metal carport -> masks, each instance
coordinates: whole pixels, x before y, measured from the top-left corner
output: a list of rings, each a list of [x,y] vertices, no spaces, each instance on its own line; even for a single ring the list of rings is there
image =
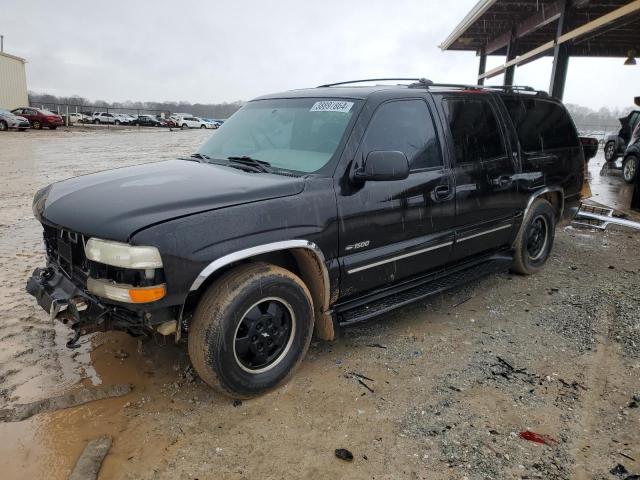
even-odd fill
[[[629,1],[621,0],[480,0],[440,46],[441,50],[460,50],[475,51],[480,58],[478,83],[483,84],[485,79],[504,73],[504,85],[513,85],[515,67],[532,61],[543,56],[554,56],[549,91],[555,97],[562,99],[564,91],[568,65],[570,56],[595,57],[632,57],[640,52],[640,0]],[[486,72],[486,55],[499,55],[507,57],[505,63]]]

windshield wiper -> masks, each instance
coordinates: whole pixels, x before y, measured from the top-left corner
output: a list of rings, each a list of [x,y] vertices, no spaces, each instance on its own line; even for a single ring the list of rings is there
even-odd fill
[[[252,167],[261,172],[266,173],[271,172],[271,166],[268,162],[261,160],[256,159],[249,156],[230,156],[226,158],[232,162]]]
[[[211,160],[211,156],[210,158],[208,155],[196,152],[196,153],[191,154],[190,157],[191,158],[208,161],[209,160]]]

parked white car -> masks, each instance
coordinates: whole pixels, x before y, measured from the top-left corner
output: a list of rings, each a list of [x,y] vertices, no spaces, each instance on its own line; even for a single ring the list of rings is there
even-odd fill
[[[180,117],[178,122],[179,126],[183,129],[190,128],[213,128],[207,126],[207,122],[198,117],[188,116]]]
[[[122,123],[121,120],[117,119],[115,115],[111,113],[105,112],[94,112],[92,118],[92,123],[97,124],[117,124]]]
[[[131,123],[131,120],[128,115],[119,113],[115,113],[114,115],[115,119],[114,122],[116,125],[121,124],[127,125]]]

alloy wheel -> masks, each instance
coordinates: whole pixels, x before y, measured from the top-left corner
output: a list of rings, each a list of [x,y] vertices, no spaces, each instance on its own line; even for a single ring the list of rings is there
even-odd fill
[[[529,225],[526,230],[526,250],[531,260],[537,260],[543,255],[548,241],[549,229],[546,218],[542,215],[537,215]]]
[[[275,367],[287,354],[291,346],[295,334],[296,320],[290,305],[281,298],[271,297],[260,300],[247,310],[239,323],[234,336],[234,356],[239,366],[244,370],[253,374],[262,373]]]

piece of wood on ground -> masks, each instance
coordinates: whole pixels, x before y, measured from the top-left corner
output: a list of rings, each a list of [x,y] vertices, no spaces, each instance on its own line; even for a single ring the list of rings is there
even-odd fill
[[[73,470],[67,479],[72,480],[96,480],[102,464],[102,463],[110,448],[113,440],[108,436],[102,436],[88,442],[80,456]]]

